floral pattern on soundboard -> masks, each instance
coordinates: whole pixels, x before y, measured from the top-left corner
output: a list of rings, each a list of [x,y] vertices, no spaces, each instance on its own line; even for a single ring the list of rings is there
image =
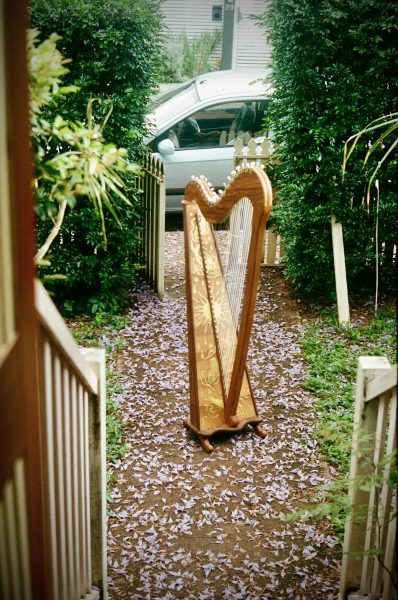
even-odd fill
[[[198,377],[199,421],[196,425],[200,431],[225,426],[224,412],[223,383],[217,349],[217,335],[229,344],[233,344],[231,351],[232,356],[236,348],[236,333],[233,329],[231,334],[231,322],[230,309],[218,259],[211,227],[200,212],[197,207],[192,207],[189,214],[190,255],[192,294],[192,307],[195,335],[195,348]],[[243,381],[237,415],[241,419],[248,419],[256,415],[246,374]],[[216,323],[217,332],[214,330],[213,319]],[[210,285],[206,284],[206,277]],[[208,294],[208,287],[212,291]],[[229,367],[232,371],[232,362]]]

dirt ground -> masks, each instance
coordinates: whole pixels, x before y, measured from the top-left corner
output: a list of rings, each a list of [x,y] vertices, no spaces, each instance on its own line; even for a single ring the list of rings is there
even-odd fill
[[[126,428],[127,455],[111,472],[115,481],[110,507],[108,546],[109,600],[135,599],[238,600],[332,599],[337,597],[340,560],[335,538],[326,523],[298,520],[287,522],[280,516],[292,513],[313,501],[316,489],[333,475],[319,454],[312,432],[314,422],[313,397],[302,386],[305,370],[298,343],[302,321],[297,303],[280,269],[263,267],[248,363],[249,370],[266,437],[260,439],[250,427],[232,436],[218,436],[213,454],[205,454],[195,436],[183,428],[182,421],[189,416],[188,362],[182,231],[166,231],[166,294],[162,302],[148,289],[137,290],[137,305],[130,310],[131,324],[120,333],[125,343],[114,365],[122,374],[123,391],[118,398],[119,411]]]

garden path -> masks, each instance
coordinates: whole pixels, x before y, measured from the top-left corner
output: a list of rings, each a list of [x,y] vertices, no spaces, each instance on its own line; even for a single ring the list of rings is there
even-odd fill
[[[125,343],[114,365],[122,374],[123,393],[118,397],[119,409],[126,428],[126,457],[111,470],[115,481],[110,506],[108,546],[109,599],[114,600],[162,599],[207,600],[279,600],[293,599],[310,600],[337,598],[340,559],[333,535],[325,522],[281,521],[280,515],[298,510],[313,500],[316,488],[332,476],[318,452],[312,431],[315,418],[312,395],[302,387],[305,370],[298,343],[301,321],[297,303],[279,268],[263,268],[249,358],[249,369],[267,437],[260,439],[250,427],[231,437],[219,437],[212,455],[205,454],[197,440],[181,426],[189,411],[188,368],[182,231],[166,232],[166,295],[162,302],[148,289],[137,290],[136,305],[130,310],[131,322],[120,334]]]

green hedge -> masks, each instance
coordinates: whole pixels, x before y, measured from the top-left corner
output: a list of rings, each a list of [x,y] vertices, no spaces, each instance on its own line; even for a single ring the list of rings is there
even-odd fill
[[[98,99],[93,104],[96,120],[101,123],[112,106],[112,112],[104,132],[105,139],[128,150],[128,159],[138,161],[142,151],[142,140],[145,133],[145,117],[150,97],[157,88],[159,55],[161,43],[161,20],[159,2],[154,0],[109,0],[105,3],[98,0],[32,0],[30,5],[31,25],[40,30],[43,39],[56,31],[62,38],[57,45],[65,58],[71,59],[69,70],[63,81],[65,85],[73,84],[79,87],[79,92],[67,96],[49,112],[49,118],[57,114],[74,121],[85,121],[87,102],[92,98]],[[134,261],[140,223],[140,194],[135,188],[133,177],[125,175],[126,194],[133,205],[131,209],[118,203],[123,219],[123,226],[121,230],[111,217],[106,218],[108,243],[105,247],[102,237],[100,220],[94,210],[84,202],[66,215],[60,242],[51,247],[50,266],[41,268],[41,276],[59,274],[66,275],[66,279],[53,279],[51,285],[58,305],[69,310],[107,310],[125,304],[128,287],[134,283],[137,266]],[[38,221],[38,242],[43,240],[50,226],[46,221]]]
[[[268,27],[273,48],[273,82],[275,93],[270,116],[275,137],[278,161],[275,171],[275,184],[278,190],[278,205],[274,212],[276,220],[286,245],[286,273],[300,293],[315,298],[331,298],[334,293],[334,281],[330,223],[332,213],[343,223],[349,292],[354,292],[358,286],[374,280],[376,191],[373,187],[369,210],[365,200],[368,176],[381,154],[373,156],[367,167],[363,168],[367,139],[356,148],[347,166],[347,176],[342,181],[343,142],[374,119],[398,109],[398,56],[396,29],[398,7],[396,3],[373,0],[332,0],[328,2],[312,0],[271,0],[262,22]],[[396,158],[382,168],[380,175],[379,240],[391,246],[396,243],[397,195],[397,167]],[[391,262],[380,266],[382,275],[390,277]]]

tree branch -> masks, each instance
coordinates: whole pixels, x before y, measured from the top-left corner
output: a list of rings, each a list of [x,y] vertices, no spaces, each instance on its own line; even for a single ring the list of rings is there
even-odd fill
[[[40,248],[34,257],[34,261],[37,266],[44,257],[48,251],[52,243],[57,236],[59,232],[64,219],[64,217],[67,205],[67,201],[65,200],[61,203],[60,208],[53,227],[44,243]]]

